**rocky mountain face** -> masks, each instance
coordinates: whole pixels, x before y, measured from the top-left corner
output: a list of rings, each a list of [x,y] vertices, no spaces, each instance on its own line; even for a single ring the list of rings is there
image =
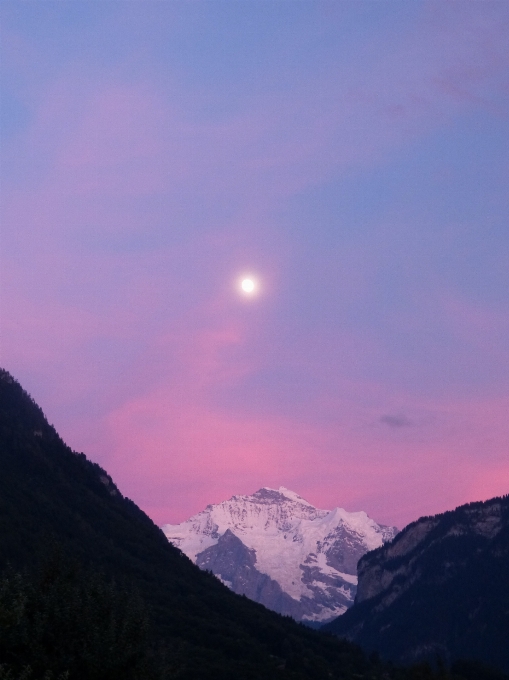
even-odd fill
[[[301,621],[324,622],[344,613],[353,603],[357,584],[357,561],[368,551],[377,548],[396,535],[396,528],[377,524],[363,512],[349,513],[339,507],[331,511],[318,509],[293,492],[281,486],[278,490],[263,488],[250,496],[236,496],[217,505],[210,505],[202,512],[179,525],[164,525],[162,529],[169,541],[180,549],[201,568],[212,571],[218,578],[236,593],[243,594],[273,610]]]
[[[509,495],[484,502],[472,503],[440,515],[422,518],[408,526],[389,543],[361,558],[358,567],[359,580],[355,604],[344,616],[327,625],[326,629],[348,638],[392,660],[407,663],[441,656],[446,662],[459,658],[474,658],[509,671],[509,531]]]

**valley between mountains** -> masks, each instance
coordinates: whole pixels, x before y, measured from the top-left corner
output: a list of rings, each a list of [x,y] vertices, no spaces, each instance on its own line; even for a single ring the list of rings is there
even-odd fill
[[[379,525],[363,512],[318,509],[287,488],[265,489],[213,505],[181,525],[166,525],[164,534],[145,513],[124,495],[104,469],[66,446],[38,406],[7,371],[0,371],[0,680],[330,680],[509,680],[509,496],[463,506],[451,512],[418,520],[396,534],[396,528]],[[333,617],[319,631],[294,620],[318,625]],[[284,617],[269,608],[292,614]],[[359,582],[355,596],[357,567]]]
[[[169,541],[184,552],[200,568],[211,571],[226,585],[235,592],[246,596],[277,612],[304,622],[325,623],[344,613],[354,602],[357,584],[357,563],[365,553],[381,546],[397,534],[397,528],[376,523],[364,512],[348,512],[341,508],[323,510],[316,508],[293,491],[280,486],[279,490],[264,488],[249,496],[235,496],[217,505],[210,505],[203,511],[179,525],[165,524],[162,529]]]

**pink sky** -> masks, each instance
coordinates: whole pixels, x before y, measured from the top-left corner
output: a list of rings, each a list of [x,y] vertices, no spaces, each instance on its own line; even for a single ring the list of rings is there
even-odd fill
[[[106,468],[122,490],[159,523],[181,521],[210,503],[266,486],[292,488],[317,506],[365,510],[378,521],[397,524],[509,491],[509,364],[508,9],[503,3],[302,3],[212,3],[52,3],[3,6],[3,117],[1,363],[21,381],[69,444]],[[246,271],[260,278],[260,294],[249,301],[238,294],[237,280]]]

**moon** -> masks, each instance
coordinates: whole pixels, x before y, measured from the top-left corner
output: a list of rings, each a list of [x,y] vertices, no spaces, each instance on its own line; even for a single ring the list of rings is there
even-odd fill
[[[258,293],[259,285],[257,280],[255,277],[248,275],[244,275],[238,279],[238,290],[244,295],[248,297],[253,297]]]
[[[253,279],[249,278],[246,278],[242,280],[241,285],[242,289],[244,292],[249,294],[254,292],[255,288],[255,283]]]

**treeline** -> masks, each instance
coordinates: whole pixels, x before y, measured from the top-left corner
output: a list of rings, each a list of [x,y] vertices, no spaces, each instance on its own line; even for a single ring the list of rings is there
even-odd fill
[[[31,572],[7,569],[0,578],[0,680],[167,680],[191,677],[188,656],[190,651],[183,642],[156,643],[149,610],[139,595],[126,583],[117,583],[99,572],[84,569],[77,561],[66,559],[57,548],[51,557]],[[359,649],[348,645],[343,648],[344,657],[334,676],[319,657],[313,659],[314,667],[310,667],[298,639],[286,636],[277,655],[273,655],[273,670],[286,677],[337,677],[350,680],[363,678],[377,680],[506,680],[507,676],[474,662],[456,662],[451,669],[445,669],[438,659],[434,669],[428,664],[407,668],[399,668],[381,662],[375,654],[368,658]],[[257,664],[251,665],[247,652],[242,678],[261,678]],[[328,639],[336,646],[337,640]]]
[[[148,612],[141,598],[98,573],[84,571],[76,561],[65,561],[59,554],[33,573],[7,569],[0,581],[0,655],[4,674],[42,678],[47,676],[77,680],[138,680],[161,677],[156,669],[160,662],[156,663],[150,643]]]

